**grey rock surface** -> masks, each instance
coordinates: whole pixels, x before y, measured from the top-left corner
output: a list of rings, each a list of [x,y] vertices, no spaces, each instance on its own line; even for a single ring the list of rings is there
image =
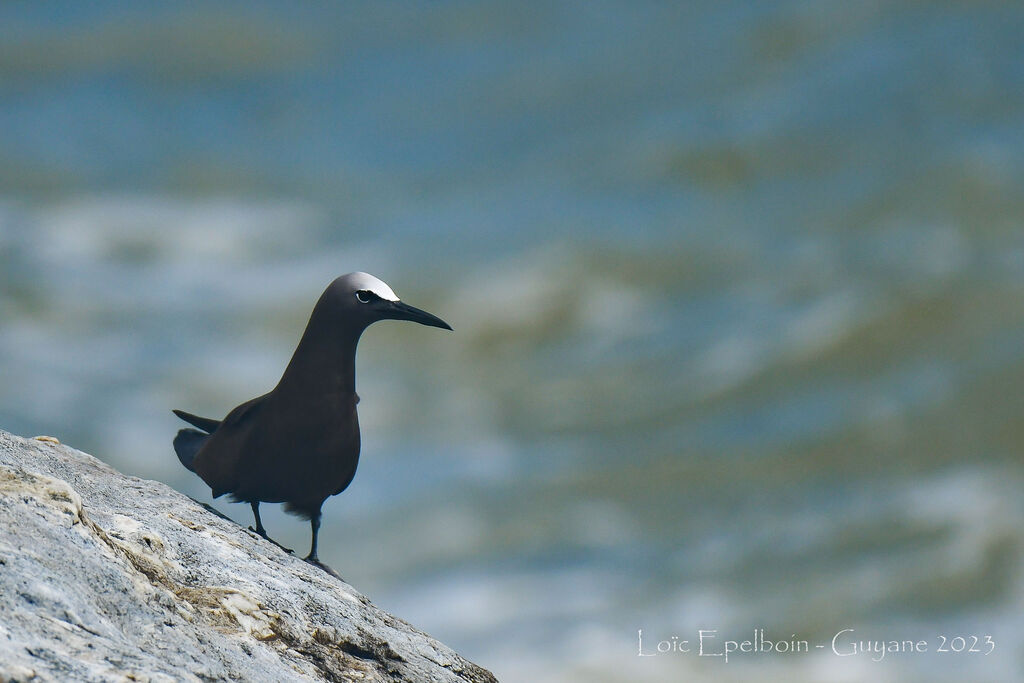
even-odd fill
[[[495,681],[494,676],[412,626],[378,608],[349,585],[284,552],[163,484],[123,475],[89,455],[44,438],[25,439],[0,431],[0,681],[309,681]]]

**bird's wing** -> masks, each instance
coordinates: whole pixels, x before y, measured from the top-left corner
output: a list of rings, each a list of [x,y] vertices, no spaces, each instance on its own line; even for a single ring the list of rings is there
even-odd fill
[[[255,417],[259,409],[270,394],[264,394],[239,405],[230,412],[219,425],[234,428],[240,428],[245,426],[245,424]]]
[[[268,395],[264,395],[246,402],[233,409],[218,425],[216,431],[205,440],[201,450],[197,453],[192,461],[192,469],[212,488],[214,497],[237,490],[240,476],[247,470],[242,461],[251,454],[247,446],[255,428],[259,425],[258,414]]]
[[[194,415],[180,410],[175,409],[171,411],[181,419],[206,432],[211,435],[220,425],[221,421]]]

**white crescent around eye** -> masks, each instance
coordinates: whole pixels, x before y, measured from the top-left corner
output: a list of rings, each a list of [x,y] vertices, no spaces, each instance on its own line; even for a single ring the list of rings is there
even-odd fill
[[[356,272],[351,274],[351,283],[356,290],[368,290],[372,292],[382,299],[394,302],[399,301],[399,298],[387,284],[374,276],[364,272]]]

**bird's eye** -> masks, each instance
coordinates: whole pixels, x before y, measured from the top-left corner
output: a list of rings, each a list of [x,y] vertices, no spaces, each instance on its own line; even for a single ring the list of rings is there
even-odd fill
[[[364,304],[368,303],[372,300],[373,296],[372,292],[368,290],[359,290],[354,294],[359,302]]]

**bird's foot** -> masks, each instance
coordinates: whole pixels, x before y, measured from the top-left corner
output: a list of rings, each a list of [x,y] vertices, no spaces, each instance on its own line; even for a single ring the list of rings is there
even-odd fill
[[[293,550],[288,548],[273,540],[267,535],[265,530],[257,529],[250,526],[248,530],[253,532],[265,540],[271,543],[288,554],[293,554]]]
[[[335,578],[340,580],[344,580],[338,573],[315,557],[308,556],[302,559],[308,563],[319,568]]]

